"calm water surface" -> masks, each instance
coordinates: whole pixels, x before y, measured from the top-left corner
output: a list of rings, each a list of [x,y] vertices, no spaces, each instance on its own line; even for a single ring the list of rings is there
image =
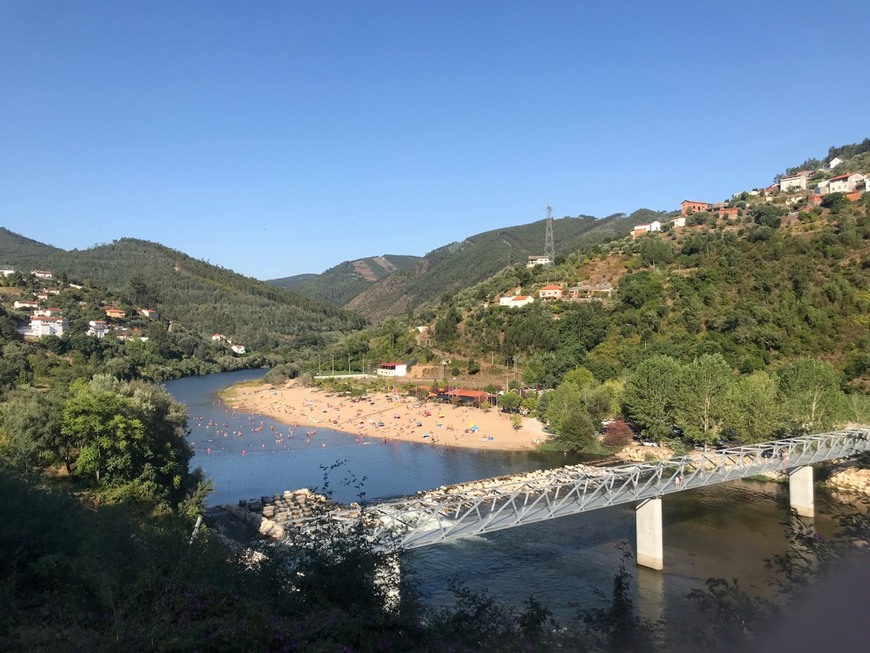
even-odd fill
[[[362,444],[351,435],[320,428],[308,443],[305,428],[283,426],[261,415],[233,414],[215,394],[231,384],[264,376],[264,369],[181,379],[164,384],[172,395],[189,406],[190,443],[196,452],[191,466],[200,466],[216,485],[210,502],[215,505],[304,487],[323,488],[325,468],[342,463],[329,477],[334,498],[345,503],[359,498],[356,481],[361,481],[368,500],[384,498],[469,480],[563,465],[577,461],[561,454],[485,452],[400,442]],[[624,541],[634,545],[634,509],[624,505],[413,551],[407,567],[431,602],[438,604],[452,600],[447,581],[454,578],[516,606],[531,594],[549,606],[559,618],[568,618],[578,609],[601,605],[593,590],[609,592],[619,560],[618,545]],[[709,577],[739,578],[743,587],[762,594],[769,594],[771,578],[763,560],[785,550],[784,523],[788,517],[787,488],[776,484],[740,481],[667,496],[663,502],[665,562],[664,573],[633,567],[637,603],[647,618],[664,618],[672,628],[694,622],[696,611],[685,595]],[[824,495],[817,497],[815,528],[823,534],[833,529]]]

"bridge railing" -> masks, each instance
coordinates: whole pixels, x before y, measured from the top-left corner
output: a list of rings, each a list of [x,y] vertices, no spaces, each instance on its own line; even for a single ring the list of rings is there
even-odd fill
[[[368,505],[366,515],[374,529],[374,537],[391,543],[390,548],[412,548],[596,509],[632,502],[772,471],[777,471],[850,456],[870,449],[870,429],[857,429],[779,440],[756,444],[702,452],[653,463],[640,463],[601,468],[576,465],[503,478],[482,480],[419,493],[415,496]]]

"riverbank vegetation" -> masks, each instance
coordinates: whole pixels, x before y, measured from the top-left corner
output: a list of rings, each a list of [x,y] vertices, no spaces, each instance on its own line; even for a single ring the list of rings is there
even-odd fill
[[[739,580],[711,579],[691,594],[705,628],[675,634],[642,619],[634,602],[630,554],[614,552],[615,574],[611,590],[601,593],[601,607],[579,612],[575,618],[558,624],[547,607],[531,597],[521,606],[505,606],[496,598],[455,585],[453,605],[428,608],[407,578],[400,578],[393,555],[372,549],[361,521],[348,530],[324,519],[317,540],[303,539],[290,547],[232,545],[217,530],[198,527],[188,513],[167,513],[144,520],[124,507],[90,509],[74,498],[0,465],[0,569],[0,592],[5,608],[0,614],[0,648],[12,650],[90,650],[425,651],[637,651],[758,647],[784,630],[805,632],[822,624],[790,621],[789,614],[800,614],[806,593],[795,590],[812,584],[814,594],[825,593],[843,581],[843,567],[867,571],[870,530],[866,511],[842,515],[838,535],[825,539],[793,522],[787,552],[768,561],[780,582],[778,591],[763,600],[745,591]],[[853,623],[834,626],[841,641],[847,626],[858,637],[860,628]]]

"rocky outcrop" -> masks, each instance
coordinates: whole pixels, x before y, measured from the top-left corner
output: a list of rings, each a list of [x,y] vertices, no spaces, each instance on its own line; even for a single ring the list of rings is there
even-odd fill
[[[859,494],[870,495],[870,469],[859,468],[855,462],[848,462],[840,465],[837,471],[828,478],[826,485],[833,489],[838,491]]]
[[[674,453],[668,446],[645,446],[632,444],[626,447],[615,455],[625,462],[642,462],[667,460],[675,457]]]

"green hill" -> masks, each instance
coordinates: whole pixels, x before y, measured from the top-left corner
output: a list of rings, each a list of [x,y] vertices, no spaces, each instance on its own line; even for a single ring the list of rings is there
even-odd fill
[[[404,313],[445,295],[453,295],[490,277],[505,267],[527,262],[529,255],[542,255],[547,220],[541,220],[530,224],[493,230],[472,236],[461,242],[441,247],[427,254],[407,271],[395,273],[376,283],[347,303],[346,307],[375,320]],[[557,258],[584,246],[603,243],[628,234],[634,225],[659,217],[659,213],[643,209],[629,216],[618,214],[600,219],[591,216],[567,217],[554,220],[554,234]]]
[[[51,248],[6,231],[0,249],[6,263],[21,268],[40,267],[50,269],[58,276],[117,293],[131,306],[156,308],[162,317],[201,334],[221,333],[251,347],[263,346],[314,334],[358,329],[364,324],[362,319],[340,309],[190,257],[180,252],[152,242],[127,238],[88,249],[67,251]],[[24,243],[27,247],[15,247],[18,242]]]
[[[407,271],[421,259],[416,256],[384,255],[343,262],[318,275],[306,274],[271,280],[267,282],[337,306],[343,306],[360,294],[373,284],[397,272]]]
[[[64,251],[62,250],[36,241],[10,231],[4,227],[0,227],[0,265],[16,266],[28,271],[44,266],[46,259]]]

